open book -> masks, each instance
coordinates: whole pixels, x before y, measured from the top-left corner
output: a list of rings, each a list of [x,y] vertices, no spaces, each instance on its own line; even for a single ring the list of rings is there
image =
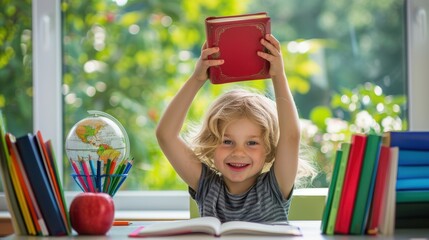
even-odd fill
[[[168,222],[162,222],[156,223],[146,226],[139,227],[128,235],[130,237],[146,237],[163,236],[178,235],[196,233],[200,233],[218,236],[230,234],[255,235],[264,235],[271,236],[275,235],[280,236],[300,236],[302,235],[299,227],[290,225],[284,222],[268,223],[266,224],[241,221],[235,221],[227,222],[222,224],[216,217],[202,217],[193,219],[180,221]]]

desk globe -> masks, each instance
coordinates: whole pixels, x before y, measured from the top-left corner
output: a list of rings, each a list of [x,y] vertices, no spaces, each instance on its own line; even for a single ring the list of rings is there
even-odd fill
[[[92,115],[85,118],[75,124],[70,131],[66,139],[65,147],[68,158],[74,160],[81,158],[84,160],[96,160],[100,159],[105,163],[109,158],[112,160],[116,158],[120,161],[128,158],[129,152],[129,141],[127,133],[120,122],[112,116],[104,112],[92,110],[87,112]]]
[[[129,141],[128,136],[124,128],[120,122],[112,116],[104,112],[92,110],[87,112],[91,115],[83,119],[75,124],[71,129],[66,139],[65,148],[67,156],[75,172],[72,176],[81,189],[85,192],[107,192],[113,196],[116,191],[113,189],[105,189],[108,187],[118,187],[117,182],[121,178],[126,178],[126,174],[119,176],[113,172],[114,168],[113,162],[117,163],[128,162],[129,150]],[[89,173],[85,173],[77,167],[80,163],[81,169],[90,168],[88,166],[96,162],[102,163],[101,175],[96,176],[95,169],[99,168],[91,166],[94,170]],[[110,162],[112,162],[112,167],[110,171],[106,170],[106,166],[110,166]],[[101,180],[107,178],[107,181],[103,181],[104,189],[101,185]],[[81,179],[86,177],[93,180],[91,181]]]

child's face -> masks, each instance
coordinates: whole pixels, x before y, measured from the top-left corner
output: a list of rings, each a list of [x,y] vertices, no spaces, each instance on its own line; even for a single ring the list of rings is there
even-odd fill
[[[222,175],[230,193],[236,194],[243,193],[249,189],[256,181],[264,166],[265,162],[266,151],[263,143],[262,134],[262,130],[260,126],[246,118],[242,118],[229,124],[226,129],[224,137],[221,144],[216,149],[214,155],[214,164],[216,168]]]

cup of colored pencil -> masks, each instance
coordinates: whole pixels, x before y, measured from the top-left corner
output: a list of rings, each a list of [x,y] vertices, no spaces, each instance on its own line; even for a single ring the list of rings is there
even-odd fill
[[[133,164],[133,160],[124,159],[120,161],[116,159],[107,159],[107,161],[100,160],[91,160],[91,158],[85,159],[79,156],[78,159],[69,159],[74,172],[71,175],[80,188],[84,192],[103,192],[108,194],[113,197],[125,181]]]

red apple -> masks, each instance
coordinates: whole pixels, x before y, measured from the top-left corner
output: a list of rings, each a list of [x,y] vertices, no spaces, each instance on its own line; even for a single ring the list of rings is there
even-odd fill
[[[113,198],[109,194],[105,193],[93,193],[85,192],[77,195],[72,201],[70,207],[69,213],[71,225],[76,232],[80,235],[104,235],[108,232],[112,225],[114,220],[114,203]]]

